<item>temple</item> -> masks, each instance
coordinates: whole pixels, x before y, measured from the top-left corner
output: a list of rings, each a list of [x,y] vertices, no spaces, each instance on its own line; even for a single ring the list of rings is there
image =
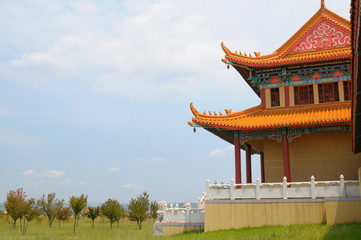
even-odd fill
[[[288,182],[308,180],[312,174],[319,180],[337,179],[341,173],[348,179],[358,179],[358,166],[361,166],[361,156],[353,154],[352,150],[351,123],[351,58],[352,54],[351,45],[351,33],[350,22],[329,10],[323,5],[309,21],[305,24],[284,44],[271,54],[265,56],[256,51],[253,56],[237,51],[232,52],[222,42],[222,47],[225,53],[224,63],[233,67],[237,70],[250,87],[261,99],[260,105],[238,112],[227,110],[223,113],[214,114],[200,113],[191,103],[191,109],[194,117],[189,124],[193,127],[201,127],[235,146],[235,183],[241,183],[240,154],[240,149],[246,150],[246,183],[252,182],[251,154],[261,154],[261,182],[274,182],[286,177]]]
[[[359,54],[360,7],[358,1],[352,1],[352,29],[349,21],[327,9],[323,0],[321,0],[321,7],[291,38],[271,54],[265,55],[255,51],[253,55],[231,50],[222,42],[222,47],[225,53],[223,62],[237,70],[249,86],[260,98],[260,105],[251,108],[234,112],[230,109],[220,112],[199,112],[191,102],[190,108],[194,116],[188,124],[195,128],[202,128],[228,142],[234,146],[235,177],[227,184],[212,184],[207,180],[205,200],[205,231],[258,226],[321,223],[333,224],[348,222],[361,222],[361,204],[359,182],[359,169],[361,165],[360,88],[361,71],[358,64]],[[252,157],[255,153],[260,155],[260,178],[255,181],[252,177]],[[241,167],[241,150],[246,151],[246,182],[242,184]]]

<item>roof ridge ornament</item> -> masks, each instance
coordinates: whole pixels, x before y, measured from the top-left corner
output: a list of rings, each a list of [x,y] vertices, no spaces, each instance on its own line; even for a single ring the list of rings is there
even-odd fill
[[[325,1],[323,0],[321,0],[321,8],[325,8]]]

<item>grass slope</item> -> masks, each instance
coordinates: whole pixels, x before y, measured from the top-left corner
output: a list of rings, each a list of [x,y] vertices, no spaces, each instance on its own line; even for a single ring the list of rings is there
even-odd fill
[[[300,240],[331,240],[335,239],[339,240],[348,239],[361,239],[361,224],[345,224],[330,226],[322,224],[320,225],[306,225],[248,228],[233,230],[227,230],[203,233],[204,232],[197,232],[181,234],[173,236],[162,237],[152,236],[152,221],[145,222],[142,230],[138,230],[137,224],[125,220],[114,226],[111,231],[109,222],[104,219],[98,219],[93,229],[91,223],[88,219],[81,219],[76,233],[72,233],[72,221],[64,222],[58,229],[58,222],[54,222],[53,227],[48,229],[46,220],[31,222],[26,235],[22,235],[19,229],[12,229],[10,220],[6,218],[0,218],[0,240],[83,240],[101,240],[105,239],[140,240],[154,239],[161,240],[221,240],[259,240],[268,239],[287,240],[291,239]]]

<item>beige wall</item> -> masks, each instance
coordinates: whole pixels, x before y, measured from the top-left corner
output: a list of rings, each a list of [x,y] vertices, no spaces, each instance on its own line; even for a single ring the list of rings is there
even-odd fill
[[[329,133],[305,134],[293,140],[289,145],[291,173],[292,181],[309,181],[311,176],[315,176],[316,180],[338,180],[342,173],[346,180],[353,180],[358,179],[358,169],[361,165],[361,154],[353,154],[351,150],[351,132],[333,132]],[[265,168],[266,182],[280,182],[283,177],[283,167],[282,144],[268,138],[264,138],[263,147],[265,162]]]
[[[280,105],[281,106],[274,106],[277,107],[285,107],[285,88],[286,87],[282,86],[280,87],[279,88]],[[265,91],[265,98],[266,108],[272,108],[271,103],[271,88],[266,88]]]
[[[361,200],[345,201],[312,201],[299,202],[301,201],[259,202],[256,201],[251,202],[231,202],[219,203],[210,201],[206,202],[205,231],[212,231],[226,229],[234,229],[246,227],[274,226],[279,225],[310,224],[318,224],[327,222],[327,224],[334,224],[354,222],[361,222]]]
[[[333,225],[334,224],[338,224],[352,222],[361,222],[361,202],[359,201],[333,201],[331,202],[327,202],[325,203],[327,215],[326,216],[327,224]]]
[[[266,88],[268,89],[265,89],[265,96],[266,108],[271,108],[271,97],[270,88]]]
[[[291,202],[283,203],[277,202],[271,203],[234,203],[206,203],[205,227],[205,231],[212,231],[224,229],[235,229],[245,227],[275,226],[280,225],[305,224],[316,224],[325,222],[325,207],[323,202]]]

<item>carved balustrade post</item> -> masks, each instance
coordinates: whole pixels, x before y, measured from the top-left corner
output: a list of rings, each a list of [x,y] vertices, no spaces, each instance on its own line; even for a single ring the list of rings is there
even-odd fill
[[[341,173],[340,178],[340,185],[339,183],[340,190],[339,188],[340,197],[344,197],[346,196],[345,185],[344,177]]]
[[[311,187],[311,198],[314,199],[316,198],[316,189],[315,178],[312,174],[311,179],[310,185]]]
[[[187,205],[186,212],[186,221],[190,223],[191,221],[191,216],[190,212],[191,208],[188,206]]]
[[[163,208],[163,221],[166,222],[168,221],[167,210],[167,206]]]
[[[261,191],[260,186],[261,188],[260,184],[260,180],[258,177],[256,180],[256,190],[255,188],[256,192],[255,190],[256,194],[256,199],[261,199]]]
[[[206,199],[209,200],[211,199],[210,192],[210,180],[207,180],[206,183]]]
[[[288,198],[288,194],[287,190],[288,192],[287,183],[287,177],[285,177],[284,176],[282,185],[283,189],[283,199],[287,199]]]
[[[230,184],[230,198],[231,200],[235,200],[235,181],[232,177]]]

